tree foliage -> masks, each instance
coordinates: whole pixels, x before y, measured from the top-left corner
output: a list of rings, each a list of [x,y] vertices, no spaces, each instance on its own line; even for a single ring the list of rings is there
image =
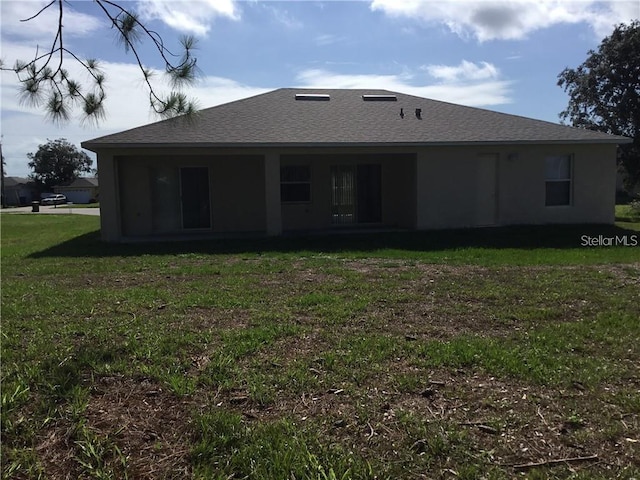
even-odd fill
[[[54,186],[75,180],[82,173],[90,173],[93,161],[85,152],[81,151],[74,145],[69,143],[65,138],[54,140],[48,140],[46,144],[39,145],[38,149],[35,153],[28,153],[27,155],[30,160],[28,166],[33,172],[29,177],[35,181],[43,191],[52,191]]]
[[[558,75],[558,83],[570,96],[567,108],[560,115],[562,120],[568,120],[575,126],[633,138],[633,143],[620,145],[618,159],[626,174],[626,182],[628,187],[635,185],[640,179],[640,21],[636,20],[629,25],[621,24],[616,27],[612,34],[604,39],[596,51],[589,50],[587,60],[575,69],[566,68]]]
[[[92,58],[82,59],[70,49],[63,34],[65,8],[69,8],[70,0],[52,0],[32,16],[20,21],[33,22],[48,9],[57,9],[58,25],[50,47],[44,51],[35,50],[34,59],[17,61],[11,68],[0,62],[0,69],[14,71],[20,83],[19,96],[25,104],[43,108],[47,116],[57,124],[70,120],[73,109],[80,109],[82,122],[98,123],[105,118],[104,102],[107,96],[105,74],[98,60]],[[197,59],[192,55],[197,43],[193,37],[185,36],[180,38],[180,52],[176,54],[167,48],[161,36],[155,31],[148,29],[137,14],[110,0],[92,0],[111,26],[115,34],[117,43],[134,56],[149,94],[149,105],[159,116],[166,117],[195,113],[196,103],[188,98],[179,88],[193,83],[198,76]],[[167,94],[160,94],[154,86],[153,71],[144,65],[139,50],[142,40],[150,41],[164,67],[173,90]],[[69,61],[77,63],[88,75],[89,81],[84,83],[71,75],[65,66]]]

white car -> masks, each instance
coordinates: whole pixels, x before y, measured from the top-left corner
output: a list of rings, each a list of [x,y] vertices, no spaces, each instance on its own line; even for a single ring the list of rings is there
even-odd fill
[[[66,204],[67,202],[66,196],[65,196],[61,194],[56,194],[42,199],[41,202],[42,205],[55,205]]]

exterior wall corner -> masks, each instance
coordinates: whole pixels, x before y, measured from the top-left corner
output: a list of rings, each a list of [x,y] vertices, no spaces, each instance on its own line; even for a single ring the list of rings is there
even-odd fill
[[[100,210],[101,240],[107,242],[117,242],[121,241],[120,221],[120,213],[118,197],[118,184],[117,163],[114,155],[102,152],[98,152],[97,161],[100,186]]]
[[[282,234],[282,220],[280,190],[280,154],[269,153],[265,155],[264,159],[265,177],[265,200],[266,232],[268,236],[277,236]]]

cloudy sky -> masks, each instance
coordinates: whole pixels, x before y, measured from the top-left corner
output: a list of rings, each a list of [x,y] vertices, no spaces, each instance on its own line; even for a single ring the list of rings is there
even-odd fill
[[[198,38],[197,60],[202,76],[197,84],[186,92],[204,108],[282,87],[335,88],[380,88],[556,122],[568,99],[556,82],[558,74],[566,67],[577,67],[612,29],[614,25],[640,18],[640,0],[394,0],[324,1],[302,0],[274,1],[252,0],[142,0],[121,2],[122,6],[139,13],[149,27],[161,35],[170,49],[177,49],[179,35],[191,34]],[[107,84],[106,119],[98,126],[82,125],[78,117],[61,126],[48,122],[39,109],[19,102],[15,73],[1,72],[1,127],[3,153],[7,160],[7,175],[28,176],[27,155],[49,139],[64,137],[79,146],[81,141],[158,120],[150,112],[147,92],[134,57],[115,42],[113,32],[95,1],[71,0],[65,2],[64,45],[81,58],[100,58]],[[36,14],[50,0],[1,0],[1,57],[5,66],[12,66],[17,59],[29,60],[53,43],[58,12],[51,8],[29,22],[19,22]],[[163,66],[147,41],[141,51],[145,66],[159,70]],[[65,66],[72,74],[79,71],[68,56]],[[160,74],[156,78],[158,90],[167,89]]]

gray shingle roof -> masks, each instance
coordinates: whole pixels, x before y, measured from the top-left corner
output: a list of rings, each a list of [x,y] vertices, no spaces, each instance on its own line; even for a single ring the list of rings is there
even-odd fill
[[[78,177],[71,181],[56,186],[61,187],[84,188],[96,187],[100,184],[97,177]]]
[[[26,185],[32,181],[30,180],[22,177],[8,176],[9,177],[5,177],[4,181],[5,183],[5,187],[14,187],[18,185]]]
[[[305,145],[321,146],[338,145],[393,145],[494,143],[626,143],[629,139],[528,118],[469,107],[384,90],[320,89],[289,89],[285,88],[237,101],[201,110],[193,122],[178,118],[163,121],[83,142],[82,147],[92,150],[114,147],[181,146],[264,146]],[[395,95],[396,101],[365,101],[362,95]],[[323,99],[301,100],[295,94],[329,94],[330,100]],[[416,115],[416,108],[421,110],[420,119]]]

